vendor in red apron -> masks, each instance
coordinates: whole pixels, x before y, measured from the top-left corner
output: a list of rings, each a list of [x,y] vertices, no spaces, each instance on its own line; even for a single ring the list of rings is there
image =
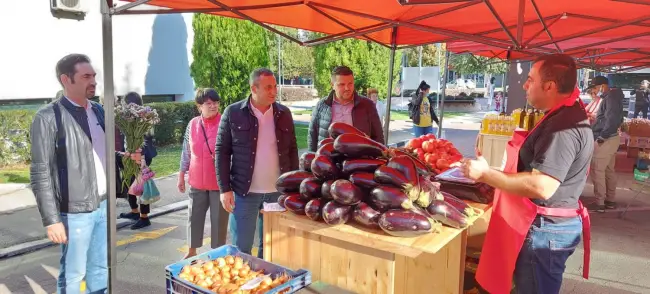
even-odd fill
[[[586,183],[589,166],[594,147],[594,139],[585,110],[578,100],[576,65],[571,56],[560,54],[540,56],[534,63],[524,86],[529,104],[545,112],[543,119],[529,132],[516,132],[506,148],[507,161],[503,172],[491,168],[479,153],[476,160],[464,160],[461,166],[466,176],[477,181],[485,183],[496,188],[493,210],[480,258],[476,279],[484,289],[493,294],[510,293],[514,281],[517,293],[534,294],[554,294],[560,291],[566,261],[580,243],[584,227],[585,260],[584,277],[588,277],[589,243],[589,221],[587,211],[578,200]]]

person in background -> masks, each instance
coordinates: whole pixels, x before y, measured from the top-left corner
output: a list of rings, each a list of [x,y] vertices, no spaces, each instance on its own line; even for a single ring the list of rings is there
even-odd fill
[[[59,60],[56,65],[56,76],[64,91],[63,96],[40,109],[35,115],[30,130],[31,151],[30,182],[43,223],[47,230],[48,239],[57,244],[61,244],[60,272],[57,281],[57,293],[80,293],[81,283],[85,278],[88,291],[92,293],[102,293],[106,291],[108,282],[107,241],[107,205],[106,148],[104,128],[104,111],[101,105],[88,100],[95,96],[96,84],[96,74],[88,56],[81,54],[70,54]],[[141,154],[124,154],[116,153],[116,157],[124,155],[139,163]]]
[[[121,218],[134,220],[136,221],[130,228],[134,230],[140,229],[151,225],[148,215],[150,212],[150,204],[138,204],[138,196],[129,194],[127,198],[132,212],[122,213],[118,216]],[[142,148],[142,155],[147,166],[150,166],[154,157],[158,155],[154,143],[153,134],[146,134],[144,140],[144,145]],[[137,92],[129,92],[122,98],[125,104],[133,103],[142,106],[143,102],[142,98]],[[125,142],[123,134],[119,134],[123,142]],[[135,181],[135,177],[132,177],[131,182]]]
[[[341,122],[352,125],[367,135],[373,140],[383,144],[385,143],[382,128],[382,124],[374,104],[368,98],[361,96],[355,91],[354,82],[354,75],[352,70],[346,66],[336,66],[331,73],[331,85],[333,89],[328,96],[320,100],[315,106],[310,123],[308,133],[308,149],[315,152],[319,141],[329,137],[328,128],[332,122]]]
[[[256,228],[258,233],[258,257],[263,258],[263,219],[259,213],[265,203],[276,203],[280,194],[274,185],[281,174],[299,169],[298,152],[293,118],[290,109],[276,102],[277,92],[277,83],[272,71],[265,68],[258,68],[251,73],[249,80],[251,94],[248,98],[230,105],[225,109],[220,122],[216,146],[216,162],[218,185],[221,192],[221,201],[225,210],[231,213],[229,221],[229,230],[233,243],[244,253],[251,254]]]
[[[488,86],[488,110],[491,109],[494,97],[495,83],[496,78],[495,77],[491,77],[487,86]]]
[[[591,171],[594,187],[594,192],[597,202],[588,206],[590,210],[598,212],[603,212],[607,209],[616,209],[615,197],[617,185],[617,181],[615,169],[616,154],[620,144],[619,128],[623,121],[623,103],[624,95],[620,88],[610,88],[608,79],[603,76],[596,76],[591,82],[588,89],[597,93],[602,99],[597,115],[596,120],[592,127],[593,133],[596,143],[591,165]]]
[[[438,126],[439,122],[434,110],[434,104],[433,99],[429,98],[428,95],[431,87],[425,81],[421,81],[409,104],[409,115],[413,122],[413,132],[415,137],[419,137],[423,135],[433,133],[432,123],[435,122]]]
[[[639,89],[631,91],[631,95],[635,95],[635,108],[633,116],[634,118],[639,117],[646,119],[648,118],[648,113],[650,105],[650,97],[649,81],[644,80],[641,84]]]
[[[589,119],[590,124],[592,125],[595,123],[599,108],[602,101],[601,97],[599,97],[597,91],[593,90],[595,89],[591,89],[587,91],[591,97],[592,100],[589,102],[585,108],[586,111]]]
[[[382,127],[384,124],[386,109],[384,104],[382,101],[378,100],[378,93],[377,89],[371,88],[369,88],[367,92],[369,98],[375,103],[375,107],[376,109],[381,122]]]
[[[217,92],[210,87],[196,90],[195,101],[201,115],[192,119],[189,123],[185,133],[180,163],[180,172],[178,176],[178,190],[182,193],[186,192],[185,174],[187,174],[190,187],[189,191],[188,222],[187,238],[189,247],[188,251],[184,259],[195,256],[198,248],[202,246],[206,215],[208,208],[210,209],[211,233],[211,248],[218,248],[226,243],[228,220],[228,212],[221,206],[219,187],[217,183],[217,173],[215,167],[216,142],[221,116],[219,112],[220,98]]]

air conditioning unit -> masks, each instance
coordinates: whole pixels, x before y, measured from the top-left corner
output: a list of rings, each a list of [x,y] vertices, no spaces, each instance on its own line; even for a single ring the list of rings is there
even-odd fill
[[[80,20],[84,20],[87,10],[84,5],[87,0],[50,0],[50,9],[53,16],[57,18],[69,19]]]

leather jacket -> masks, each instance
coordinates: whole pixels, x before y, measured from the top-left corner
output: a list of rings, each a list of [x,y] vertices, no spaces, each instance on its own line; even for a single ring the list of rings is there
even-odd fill
[[[30,180],[32,190],[35,196],[44,227],[60,222],[61,213],[83,213],[95,211],[103,200],[107,199],[107,194],[99,195],[96,177],[92,142],[78,122],[81,116],[86,116],[85,109],[73,105],[62,98],[47,105],[39,110],[34,117],[30,130],[31,152]],[[90,101],[89,102],[100,124],[104,129],[104,111],[100,104]],[[55,117],[55,103],[60,111],[64,137],[57,136],[57,125]],[[60,166],[58,148],[65,149],[65,166]],[[59,146],[64,141],[64,146]],[[65,179],[62,183],[61,179]]]
[[[369,99],[359,95],[355,91],[354,96],[354,105],[352,109],[352,116],[353,126],[361,131],[377,142],[384,144],[384,140],[382,124],[374,103]],[[309,151],[315,152],[319,141],[329,137],[328,129],[332,121],[332,105],[335,93],[333,90],[329,95],[318,102],[313,111],[308,131],[308,145]]]

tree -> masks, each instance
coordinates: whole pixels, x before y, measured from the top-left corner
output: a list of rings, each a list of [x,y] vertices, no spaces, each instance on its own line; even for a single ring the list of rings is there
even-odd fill
[[[374,88],[378,89],[380,97],[387,97],[388,77],[390,50],[382,46],[366,41],[354,39],[347,39],[316,46],[314,49],[315,73],[315,86],[321,96],[324,96],[331,91],[331,72],[333,68],[340,65],[344,65],[350,67],[353,71],[355,75],[355,89],[360,93],[364,95],[368,88]],[[401,51],[396,52],[393,75],[393,86],[396,86],[399,75],[399,67],[401,56]]]
[[[452,54],[450,61],[452,66],[453,70],[461,74],[466,74],[485,73],[496,74],[505,73],[507,69],[507,66],[505,62],[498,62],[498,60],[491,60],[485,57],[479,56],[475,56],[471,54]]]
[[[194,41],[192,50],[193,60],[191,67],[191,74],[195,82],[196,87],[214,87],[222,98],[221,109],[233,103],[246,98],[249,92],[248,76],[256,67],[269,67],[269,59],[267,39],[267,34],[263,28],[249,21],[203,14],[196,14],[193,19]]]
[[[300,45],[285,38],[280,35],[281,41],[282,75],[286,79],[297,77],[314,77],[314,65],[313,48]],[[274,72],[278,73],[278,50],[277,45],[278,39],[278,35],[273,32],[268,31],[268,43],[270,62],[270,67]],[[297,39],[302,40],[304,36],[302,35],[300,30],[291,28],[279,27],[274,27],[284,33]]]
[[[433,44],[422,46],[422,66],[438,66],[439,54],[440,56],[440,62],[444,62],[444,48],[439,53],[437,46]],[[411,67],[419,67],[419,47],[412,47],[412,48],[404,49],[403,55],[404,53],[407,57],[407,62],[406,66]]]

